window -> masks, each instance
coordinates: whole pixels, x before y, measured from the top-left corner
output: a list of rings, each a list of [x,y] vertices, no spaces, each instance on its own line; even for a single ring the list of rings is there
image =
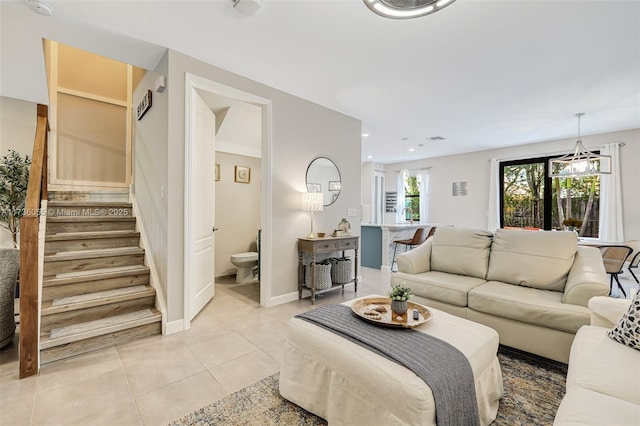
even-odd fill
[[[500,202],[501,214],[500,223],[502,228],[512,228],[553,230],[575,229],[580,236],[598,238],[600,186],[600,176],[577,178],[552,179],[548,177],[548,161],[552,156],[532,159],[509,161],[500,163],[500,179],[501,184]]]
[[[405,206],[404,216],[406,220],[420,221],[420,199],[421,177],[419,174],[412,176],[407,176],[404,180]]]

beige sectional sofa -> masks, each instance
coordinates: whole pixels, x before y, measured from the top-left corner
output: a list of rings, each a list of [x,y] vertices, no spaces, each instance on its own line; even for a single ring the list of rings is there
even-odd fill
[[[556,414],[554,426],[587,425],[640,425],[640,351],[617,342],[607,336],[607,332],[617,323],[629,307],[630,299],[613,299],[606,297],[593,297],[589,303],[591,314],[591,325],[582,327],[576,335],[571,350],[565,395]]]
[[[440,227],[424,244],[397,257],[398,272],[392,274],[391,285],[403,283],[412,289],[415,301],[487,325],[498,331],[502,344],[562,362],[568,362],[570,348],[576,332],[583,325],[589,324],[590,314],[587,304],[591,297],[608,295],[609,286],[599,250],[595,248],[578,246],[576,233],[560,231],[554,232],[541,231],[499,230],[494,234],[485,231],[451,227]]]

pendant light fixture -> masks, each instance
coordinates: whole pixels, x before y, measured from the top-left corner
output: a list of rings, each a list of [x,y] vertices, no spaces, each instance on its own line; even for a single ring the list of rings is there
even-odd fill
[[[583,145],[580,134],[580,122],[581,118],[586,113],[578,113],[574,115],[578,118],[578,137],[574,152],[565,156],[549,160],[549,177],[554,178],[566,178],[583,177],[607,174],[611,174],[611,156],[588,151]]]
[[[370,10],[379,15],[387,18],[396,19],[409,19],[427,15],[435,12],[453,3],[456,0],[363,0],[365,4]]]

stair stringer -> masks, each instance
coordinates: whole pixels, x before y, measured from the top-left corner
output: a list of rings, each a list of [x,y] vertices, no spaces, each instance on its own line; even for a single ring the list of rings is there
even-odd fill
[[[171,323],[167,323],[166,298],[162,287],[159,283],[157,268],[153,256],[149,255],[144,255],[144,265],[150,269],[149,284],[156,290],[156,300],[155,307],[161,314],[162,334],[165,335],[183,331],[183,326],[182,321],[176,321],[175,324]],[[146,253],[152,253],[148,249],[149,245],[144,225],[144,220],[140,213],[136,197],[132,190],[130,192],[130,199],[132,206],[134,218],[136,216],[136,229],[140,234],[140,247],[144,249]]]

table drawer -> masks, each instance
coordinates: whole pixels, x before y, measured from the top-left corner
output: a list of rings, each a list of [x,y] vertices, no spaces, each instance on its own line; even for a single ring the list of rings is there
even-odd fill
[[[338,245],[336,241],[321,241],[323,242],[319,242],[315,243],[314,248],[316,253],[320,253],[331,252],[338,250]]]
[[[337,245],[338,250],[344,250],[353,249],[357,248],[357,241],[356,239],[352,239],[350,240],[336,241]]]

